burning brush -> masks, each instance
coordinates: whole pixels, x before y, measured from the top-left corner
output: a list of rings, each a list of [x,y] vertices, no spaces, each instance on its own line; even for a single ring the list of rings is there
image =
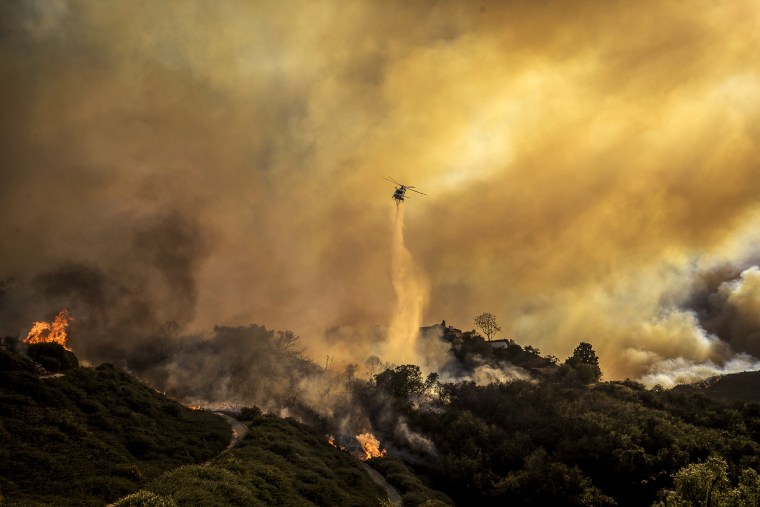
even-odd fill
[[[348,452],[360,460],[365,461],[374,458],[387,456],[387,450],[381,449],[379,440],[372,433],[366,432],[355,436],[354,439],[360,445],[349,444],[348,447],[338,443],[333,435],[325,435],[328,443],[342,451]]]
[[[27,336],[22,342],[29,344],[46,343],[56,343],[62,346],[67,350],[71,351],[67,344],[68,337],[66,330],[70,323],[73,319],[69,310],[64,307],[58,314],[52,322],[35,322]]]
[[[356,441],[361,445],[362,450],[359,454],[359,459],[365,461],[374,458],[387,456],[387,452],[385,449],[381,449],[379,440],[372,434],[368,432],[359,434],[355,437]]]

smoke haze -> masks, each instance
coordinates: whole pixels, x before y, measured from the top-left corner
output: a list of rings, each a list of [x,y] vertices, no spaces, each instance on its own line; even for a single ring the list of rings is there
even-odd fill
[[[606,378],[646,378],[703,366],[721,371],[760,356],[759,195],[760,182],[760,5],[754,1],[542,2],[203,2],[170,3],[19,0],[0,4],[0,159],[3,168],[0,189],[0,334],[21,335],[68,304],[74,316],[71,346],[85,360],[171,357],[171,336],[255,323],[300,334],[312,357],[359,362],[378,350],[397,313],[396,224],[388,219],[393,188],[379,177],[390,176],[429,194],[404,203],[404,249],[424,276],[417,319],[471,329],[473,316],[487,310],[496,314],[505,336],[564,359],[581,340],[593,343]]]

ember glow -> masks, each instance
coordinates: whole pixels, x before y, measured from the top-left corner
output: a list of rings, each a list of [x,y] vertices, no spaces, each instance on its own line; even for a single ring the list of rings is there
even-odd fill
[[[67,344],[68,337],[66,330],[70,323],[73,319],[68,309],[64,308],[58,314],[52,322],[35,322],[24,341],[24,343],[30,344],[43,343],[56,343],[62,346],[67,350],[71,350]]]
[[[332,446],[342,451],[347,451],[346,447],[337,443],[336,444],[335,436],[329,434],[324,436],[326,437],[328,443]]]
[[[358,443],[361,445],[363,453],[358,457],[365,461],[374,458],[387,456],[387,452],[385,449],[381,449],[379,440],[372,434],[368,432],[359,434],[355,437]]]

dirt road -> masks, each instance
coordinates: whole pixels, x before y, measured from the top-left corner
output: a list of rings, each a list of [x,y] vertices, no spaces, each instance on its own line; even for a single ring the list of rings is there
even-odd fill
[[[244,424],[234,418],[218,412],[214,412],[215,414],[225,418],[230,425],[232,429],[232,437],[227,449],[231,448],[238,444],[245,436],[248,432],[248,427]]]
[[[403,503],[401,496],[395,488],[389,484],[383,476],[378,472],[365,463],[361,462],[362,467],[374,482],[384,488],[389,499],[394,506],[401,507]],[[222,413],[216,412],[214,413],[225,418],[232,428],[232,437],[227,449],[231,448],[238,444],[245,436],[248,432],[248,427],[239,421]]]
[[[375,483],[384,488],[389,499],[394,506],[401,507],[403,503],[402,498],[396,489],[388,483],[384,477],[378,472],[362,461],[361,465]]]

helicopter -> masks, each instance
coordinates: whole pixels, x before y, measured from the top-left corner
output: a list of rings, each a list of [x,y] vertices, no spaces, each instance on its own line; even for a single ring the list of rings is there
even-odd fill
[[[403,202],[405,198],[405,192],[408,190],[424,195],[428,195],[415,189],[415,187],[402,184],[388,177],[382,178],[393,183],[396,185],[399,185],[394,192],[392,196],[395,200],[399,203]]]

